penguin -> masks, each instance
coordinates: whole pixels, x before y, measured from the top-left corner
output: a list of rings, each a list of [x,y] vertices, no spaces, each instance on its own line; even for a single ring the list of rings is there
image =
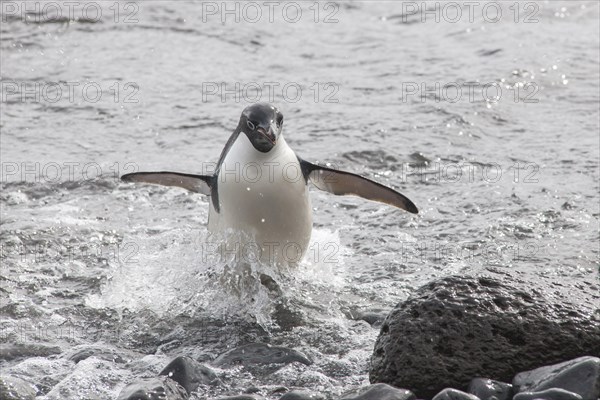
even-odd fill
[[[299,157],[288,145],[282,133],[284,115],[274,106],[267,103],[254,103],[243,110],[237,126],[231,135],[220,155],[213,175],[198,175],[166,171],[129,173],[122,176],[122,181],[146,183],[180,187],[210,197],[208,232],[228,237],[235,237],[238,242],[229,244],[229,248],[251,248],[257,252],[253,258],[272,265],[295,265],[302,259],[309,245],[312,228],[312,214],[308,186],[308,181],[319,189],[338,195],[355,195],[366,199],[384,203],[417,215],[418,210],[414,203],[402,194],[386,186],[355,174],[326,167],[309,162]]]

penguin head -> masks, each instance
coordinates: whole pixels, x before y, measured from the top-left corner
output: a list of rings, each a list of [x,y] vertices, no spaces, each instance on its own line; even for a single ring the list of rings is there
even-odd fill
[[[267,103],[257,103],[245,108],[242,113],[238,127],[248,138],[252,144],[254,148],[260,152],[265,153],[269,152],[276,144],[281,134],[283,122],[283,115],[277,108]]]

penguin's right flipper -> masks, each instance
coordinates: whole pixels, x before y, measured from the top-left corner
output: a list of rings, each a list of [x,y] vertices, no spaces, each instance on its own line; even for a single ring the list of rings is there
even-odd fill
[[[183,188],[196,193],[200,193],[206,195],[211,195],[211,189],[213,178],[212,176],[198,175],[173,172],[163,171],[158,172],[138,172],[126,174],[121,177],[121,180],[125,182],[139,182],[155,184],[166,186],[175,186]]]

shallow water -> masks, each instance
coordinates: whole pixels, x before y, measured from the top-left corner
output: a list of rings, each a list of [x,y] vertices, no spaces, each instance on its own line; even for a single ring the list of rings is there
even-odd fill
[[[271,392],[280,386],[318,391],[331,396],[368,383],[368,362],[379,328],[359,319],[366,311],[382,315],[422,284],[453,273],[478,274],[489,267],[514,270],[525,276],[557,278],[568,284],[599,281],[599,7],[597,2],[542,1],[516,15],[511,3],[501,3],[502,17],[495,23],[477,7],[470,22],[465,4],[458,22],[451,22],[453,9],[441,9],[439,23],[433,14],[410,14],[412,3],[354,2],[345,5],[301,3],[302,15],[294,24],[294,8],[275,8],[272,23],[264,7],[262,20],[252,24],[253,13],[224,16],[219,3],[145,2],[141,3],[88,3],[101,6],[102,17],[75,8],[72,21],[43,4],[22,16],[21,3],[4,2],[0,43],[2,71],[1,151],[2,342],[13,351],[3,351],[2,371],[37,383],[40,398],[59,399],[115,398],[123,386],[138,377],[155,376],[172,357],[185,354],[208,363],[230,348],[250,342],[265,342],[299,349],[315,362],[310,366],[294,363],[275,370],[239,367],[216,369],[226,385],[200,390],[193,399],[240,393],[254,386],[267,398],[279,398]],[[250,288],[238,298],[219,287],[214,265],[205,253],[208,200],[179,189],[119,183],[118,175],[135,170],[169,169],[194,173],[208,170],[216,161],[244,106],[259,96],[261,101],[269,101],[269,87],[274,88],[273,101],[285,115],[284,134],[291,147],[306,160],[326,162],[398,188],[419,206],[417,217],[379,204],[312,190],[314,229],[310,253],[297,269],[278,276],[284,299],[272,299],[263,288]],[[99,353],[76,364],[68,357],[84,346],[102,346]],[[463,95],[453,102],[459,87]]]

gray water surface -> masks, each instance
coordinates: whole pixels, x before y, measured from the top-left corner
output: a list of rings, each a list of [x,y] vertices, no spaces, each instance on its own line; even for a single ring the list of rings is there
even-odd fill
[[[70,19],[45,8],[22,15],[3,3],[0,49],[2,96],[0,119],[2,178],[0,242],[2,246],[1,295],[2,373],[19,376],[37,384],[39,399],[110,399],[135,378],[156,375],[174,356],[189,355],[207,364],[232,347],[252,342],[266,342],[298,349],[314,361],[310,367],[296,362],[279,368],[235,367],[216,369],[225,385],[198,390],[193,399],[239,394],[254,386],[269,400],[281,396],[272,392],[280,386],[318,391],[332,398],[348,390],[368,384],[368,364],[378,329],[359,318],[366,312],[382,316],[421,285],[449,274],[512,271],[537,279],[552,278],[585,290],[597,290],[599,275],[599,89],[599,7],[596,1],[549,1],[524,4],[497,2],[503,14],[495,23],[477,7],[470,22],[464,3],[460,20],[450,23],[451,14],[422,21],[423,13],[406,14],[408,3],[385,1],[334,3],[297,2],[303,15],[293,24],[294,9],[276,8],[272,23],[265,14],[259,22],[230,18],[222,24],[220,3],[150,2],[80,3]],[[173,170],[199,174],[215,163],[243,108],[258,97],[255,88],[260,87],[261,101],[270,101],[267,87],[275,87],[273,102],[283,111],[285,139],[301,157],[358,173],[401,190],[421,209],[416,216],[376,203],[312,190],[314,229],[310,252],[300,266],[280,279],[285,301],[283,309],[262,289],[237,297],[220,287],[202,250],[206,241],[207,199],[180,189],[119,183],[118,175],[135,170]],[[72,355],[88,347],[99,348],[94,355],[75,364]],[[87,4],[100,5],[102,17],[80,14]]]

